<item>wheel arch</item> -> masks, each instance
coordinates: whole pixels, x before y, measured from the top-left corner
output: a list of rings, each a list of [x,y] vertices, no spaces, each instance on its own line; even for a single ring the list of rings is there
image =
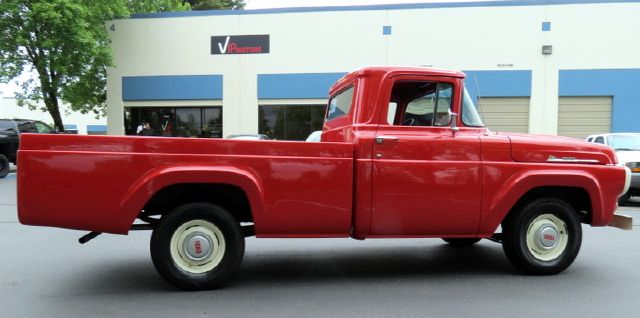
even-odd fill
[[[553,172],[531,171],[513,177],[507,182],[490,198],[485,198],[488,204],[483,206],[483,216],[479,231],[486,236],[491,236],[506,217],[523,204],[542,197],[554,197],[564,200],[578,212],[583,212],[582,222],[590,224],[601,221],[593,219],[601,215],[603,209],[601,196],[597,179],[583,171],[562,170]]]
[[[236,217],[240,222],[251,221],[257,226],[260,222],[258,217],[263,214],[262,188],[260,178],[252,173],[241,168],[230,166],[176,166],[152,170],[141,178],[132,186],[128,196],[122,200],[119,210],[126,214],[122,225],[123,229],[122,233],[126,233],[144,208],[156,209],[161,204],[169,202],[169,208],[186,203],[190,200],[215,203],[219,204],[228,208],[240,207],[242,211]],[[178,199],[177,202],[171,202],[170,199]],[[186,193],[186,198],[180,195]],[[227,197],[219,199],[222,195]],[[212,194],[215,197],[207,197]]]

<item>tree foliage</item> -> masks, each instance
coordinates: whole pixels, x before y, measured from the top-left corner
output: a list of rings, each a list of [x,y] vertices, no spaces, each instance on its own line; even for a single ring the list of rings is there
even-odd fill
[[[190,10],[192,8],[188,2],[181,0],[127,0],[127,7],[130,13],[144,13],[163,12],[186,11]]]
[[[128,13],[122,2],[107,0],[87,0],[83,1],[65,0],[1,0],[0,5],[0,81],[8,82],[26,71],[37,74],[38,79],[29,79],[21,83],[22,90],[16,96],[21,104],[43,101],[45,109],[51,114],[55,127],[64,131],[58,103],[59,97],[68,102],[74,110],[86,112],[90,110],[100,111],[100,107],[105,101],[104,87],[106,83],[106,68],[111,65],[111,55],[108,36],[104,25],[105,21],[114,17],[125,17]]]
[[[104,114],[106,106],[106,80],[107,68],[112,66],[112,54],[109,44],[109,38],[105,22],[112,19],[128,17],[132,13],[142,13],[190,10],[192,2],[195,7],[209,9],[233,8],[240,9],[245,5],[243,0],[198,1],[170,0],[0,0],[0,82],[20,81],[21,91],[16,94],[19,104],[36,108],[36,103],[43,101],[44,109],[51,114],[55,127],[63,132],[64,128],[59,107],[59,99],[70,105],[72,110],[87,113]],[[24,73],[35,73],[38,78],[31,78],[21,81],[19,76]]]
[[[245,5],[244,0],[185,0],[184,2],[190,4],[192,10],[210,10],[231,9],[236,10],[243,9]]]

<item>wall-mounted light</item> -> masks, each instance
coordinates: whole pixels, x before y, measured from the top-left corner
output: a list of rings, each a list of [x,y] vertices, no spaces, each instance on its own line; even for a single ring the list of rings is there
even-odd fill
[[[542,54],[545,55],[551,55],[552,53],[552,45],[543,45],[542,48]]]

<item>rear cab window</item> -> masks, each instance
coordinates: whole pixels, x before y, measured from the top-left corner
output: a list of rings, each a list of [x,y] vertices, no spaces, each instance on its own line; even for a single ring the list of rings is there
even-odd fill
[[[355,87],[351,86],[337,94],[331,98],[328,104],[326,119],[327,121],[345,115],[349,113],[352,107],[353,101],[354,88]]]

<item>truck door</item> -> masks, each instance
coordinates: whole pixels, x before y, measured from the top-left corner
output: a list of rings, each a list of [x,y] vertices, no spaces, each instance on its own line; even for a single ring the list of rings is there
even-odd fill
[[[373,187],[371,236],[409,236],[472,235],[477,232],[481,205],[481,166],[479,129],[462,129],[454,133],[450,125],[452,105],[459,105],[462,97],[460,79],[441,77],[427,78],[395,77],[389,93],[389,105],[387,111],[382,106],[381,123],[376,133],[373,148]]]

